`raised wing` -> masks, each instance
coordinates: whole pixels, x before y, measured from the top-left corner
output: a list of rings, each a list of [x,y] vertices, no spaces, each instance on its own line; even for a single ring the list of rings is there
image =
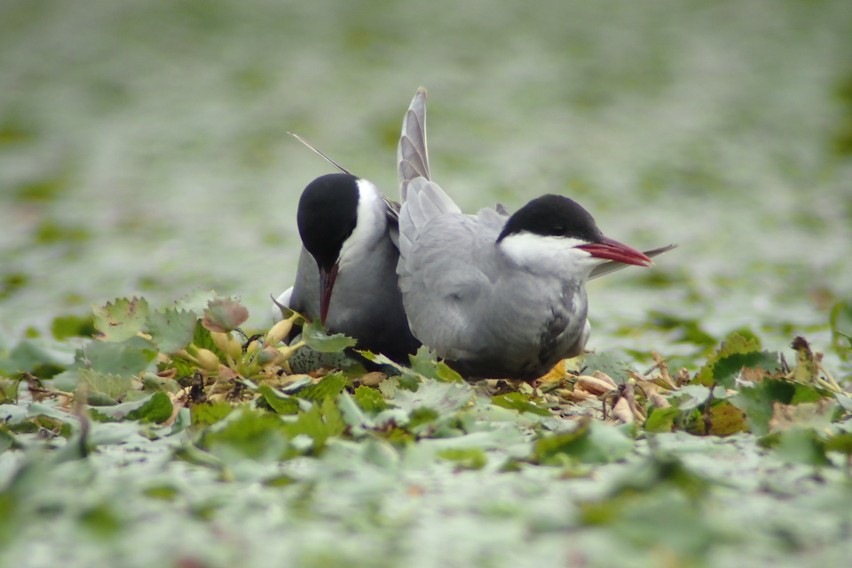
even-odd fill
[[[420,177],[431,180],[429,169],[426,130],[426,88],[419,87],[404,117],[397,155],[401,201],[406,201],[408,183],[415,178]]]
[[[430,221],[444,215],[461,214],[461,210],[443,190],[436,184],[422,177],[416,177],[408,183],[407,199],[402,203],[399,215],[400,249],[401,261],[406,262],[406,256],[411,253],[413,243],[417,241],[419,236]]]

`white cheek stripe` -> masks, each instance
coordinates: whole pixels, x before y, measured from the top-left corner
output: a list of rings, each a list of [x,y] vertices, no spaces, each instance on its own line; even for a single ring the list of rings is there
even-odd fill
[[[516,264],[534,273],[543,274],[555,274],[561,277],[567,277],[585,280],[593,268],[602,261],[576,246],[588,243],[582,240],[564,237],[542,236],[527,232],[522,232],[505,237],[499,244],[500,248],[508,258]]]
[[[358,178],[357,183],[359,191],[356,225],[352,233],[343,243],[338,260],[341,269],[350,262],[357,261],[360,252],[364,252],[384,233],[387,221],[384,212],[385,204],[377,187],[369,181]]]

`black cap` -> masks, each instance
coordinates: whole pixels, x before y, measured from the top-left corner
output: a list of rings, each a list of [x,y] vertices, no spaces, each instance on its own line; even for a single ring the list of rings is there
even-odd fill
[[[337,261],[343,244],[352,233],[357,223],[357,212],[359,197],[358,178],[349,174],[337,173],[320,176],[307,185],[300,198],[297,214],[297,225],[304,246],[313,256],[321,268],[329,271]]]
[[[563,196],[548,194],[532,200],[510,217],[506,223],[499,237],[497,242],[510,235],[527,232],[543,236],[555,236],[573,238],[592,243],[601,241],[604,237],[591,214],[575,201]]]

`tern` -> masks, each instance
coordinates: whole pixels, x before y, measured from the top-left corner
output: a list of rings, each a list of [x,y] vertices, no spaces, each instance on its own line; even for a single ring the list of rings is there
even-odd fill
[[[602,234],[591,214],[576,202],[561,195],[545,195],[532,200],[511,216],[501,206],[483,209],[476,215],[464,215],[450,197],[430,178],[426,138],[426,92],[421,88],[417,92],[404,119],[397,157],[401,196],[399,219],[400,258],[397,269],[402,298],[411,331],[415,337],[468,378],[513,378],[529,380],[543,376],[559,361],[582,353],[590,332],[585,281],[629,265],[650,266],[652,257],[674,248],[674,244],[644,253]]]
[[[396,361],[407,363],[409,354],[415,353],[420,344],[411,333],[404,312],[396,272],[398,257],[397,204],[387,199],[372,182],[353,175],[315,149],[343,172],[324,175],[310,182],[303,191],[297,210],[297,225],[303,245],[293,286],[278,297],[276,304],[298,312],[310,320],[319,319],[332,333],[342,333],[357,339],[357,348],[383,354]]]

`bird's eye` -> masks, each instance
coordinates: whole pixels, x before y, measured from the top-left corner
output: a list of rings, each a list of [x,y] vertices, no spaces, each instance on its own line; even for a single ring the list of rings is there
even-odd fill
[[[563,235],[566,233],[567,229],[564,225],[556,225],[552,227],[552,234],[555,235]]]

